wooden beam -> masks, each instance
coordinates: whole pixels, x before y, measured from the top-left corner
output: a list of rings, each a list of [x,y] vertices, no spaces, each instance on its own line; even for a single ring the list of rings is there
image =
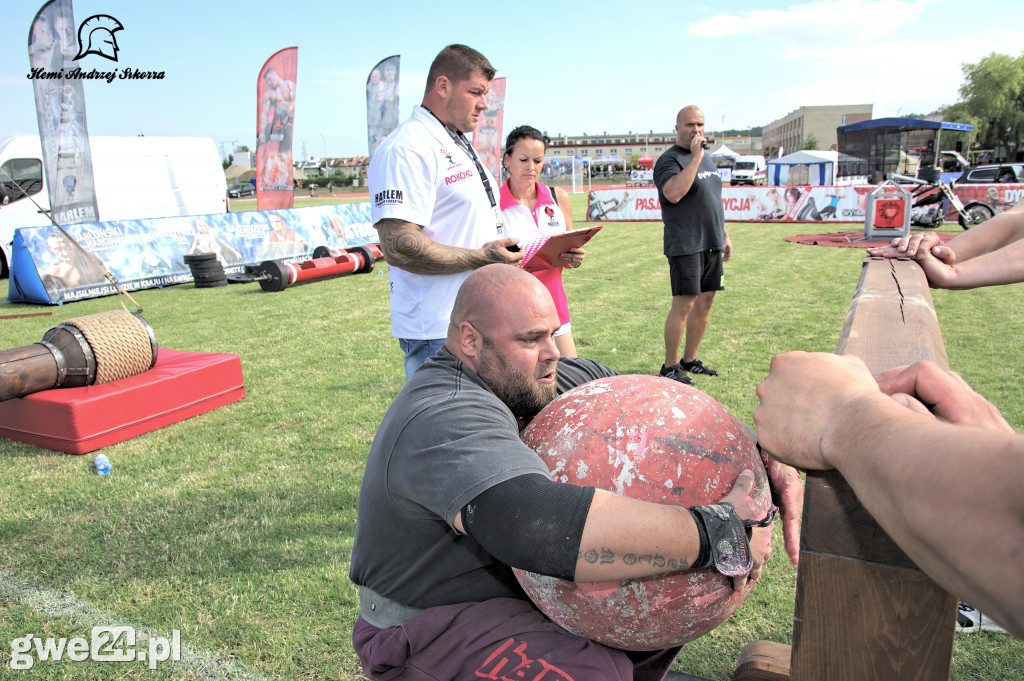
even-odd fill
[[[915,261],[896,259],[864,258],[860,279],[849,309],[847,318],[838,341],[836,355],[852,354],[861,358],[874,374],[893,367],[928,359],[948,369],[948,360],[926,277]]]
[[[734,675],[734,681],[790,681],[790,668],[791,646],[769,641],[755,641],[745,646],[741,652],[740,661],[736,668]]]
[[[885,681],[892,679],[927,681],[950,679],[957,600],[938,586],[914,564],[861,505],[847,482],[835,471],[812,471],[807,474],[792,646],[787,676],[783,667],[787,655],[771,642],[757,641],[747,646],[734,678],[738,681]],[[922,360],[931,360],[948,369],[948,361],[926,278],[914,261],[865,258],[860,278],[837,347],[837,354],[859,356],[873,373]]]

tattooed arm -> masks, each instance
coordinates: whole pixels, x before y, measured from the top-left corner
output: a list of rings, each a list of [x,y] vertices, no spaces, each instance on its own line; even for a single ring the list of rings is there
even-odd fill
[[[700,546],[698,531],[693,519],[686,507],[667,504],[655,504],[629,498],[598,489],[592,501],[580,544],[575,576],[576,582],[615,581],[686,569],[696,561]],[[748,578],[756,582],[770,553],[771,527],[755,529],[749,545],[754,559],[753,570],[746,576],[734,579],[735,588],[742,589]],[[739,476],[731,492],[722,500],[732,503],[741,519],[755,519],[756,512],[747,501],[754,477],[748,472]]]
[[[522,252],[509,252],[508,248],[519,241],[513,238],[498,239],[484,244],[478,250],[440,244],[432,240],[423,233],[421,226],[401,220],[386,218],[376,222],[381,249],[389,265],[417,274],[450,274],[479,268],[487,264],[500,263],[514,264],[522,259]]]

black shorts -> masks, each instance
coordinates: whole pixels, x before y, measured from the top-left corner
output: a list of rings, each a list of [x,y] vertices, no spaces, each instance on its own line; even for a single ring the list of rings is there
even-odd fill
[[[708,250],[696,253],[680,256],[667,256],[669,263],[672,296],[688,295],[692,296],[711,291],[724,291],[722,251],[714,250]]]

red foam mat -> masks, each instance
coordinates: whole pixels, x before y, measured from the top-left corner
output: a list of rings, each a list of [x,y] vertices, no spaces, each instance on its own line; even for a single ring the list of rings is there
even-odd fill
[[[0,402],[0,436],[49,449],[74,454],[84,454],[152,431],[237,401],[244,397],[244,386],[239,356],[233,354],[188,352],[159,348],[156,365],[146,372],[124,379],[94,386],[52,389]]]

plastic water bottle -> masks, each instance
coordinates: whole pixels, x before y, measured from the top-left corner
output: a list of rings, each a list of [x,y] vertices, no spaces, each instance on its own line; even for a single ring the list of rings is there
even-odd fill
[[[111,463],[109,459],[106,455],[101,453],[96,456],[94,460],[94,464],[98,473],[104,476],[109,475],[112,469]]]

